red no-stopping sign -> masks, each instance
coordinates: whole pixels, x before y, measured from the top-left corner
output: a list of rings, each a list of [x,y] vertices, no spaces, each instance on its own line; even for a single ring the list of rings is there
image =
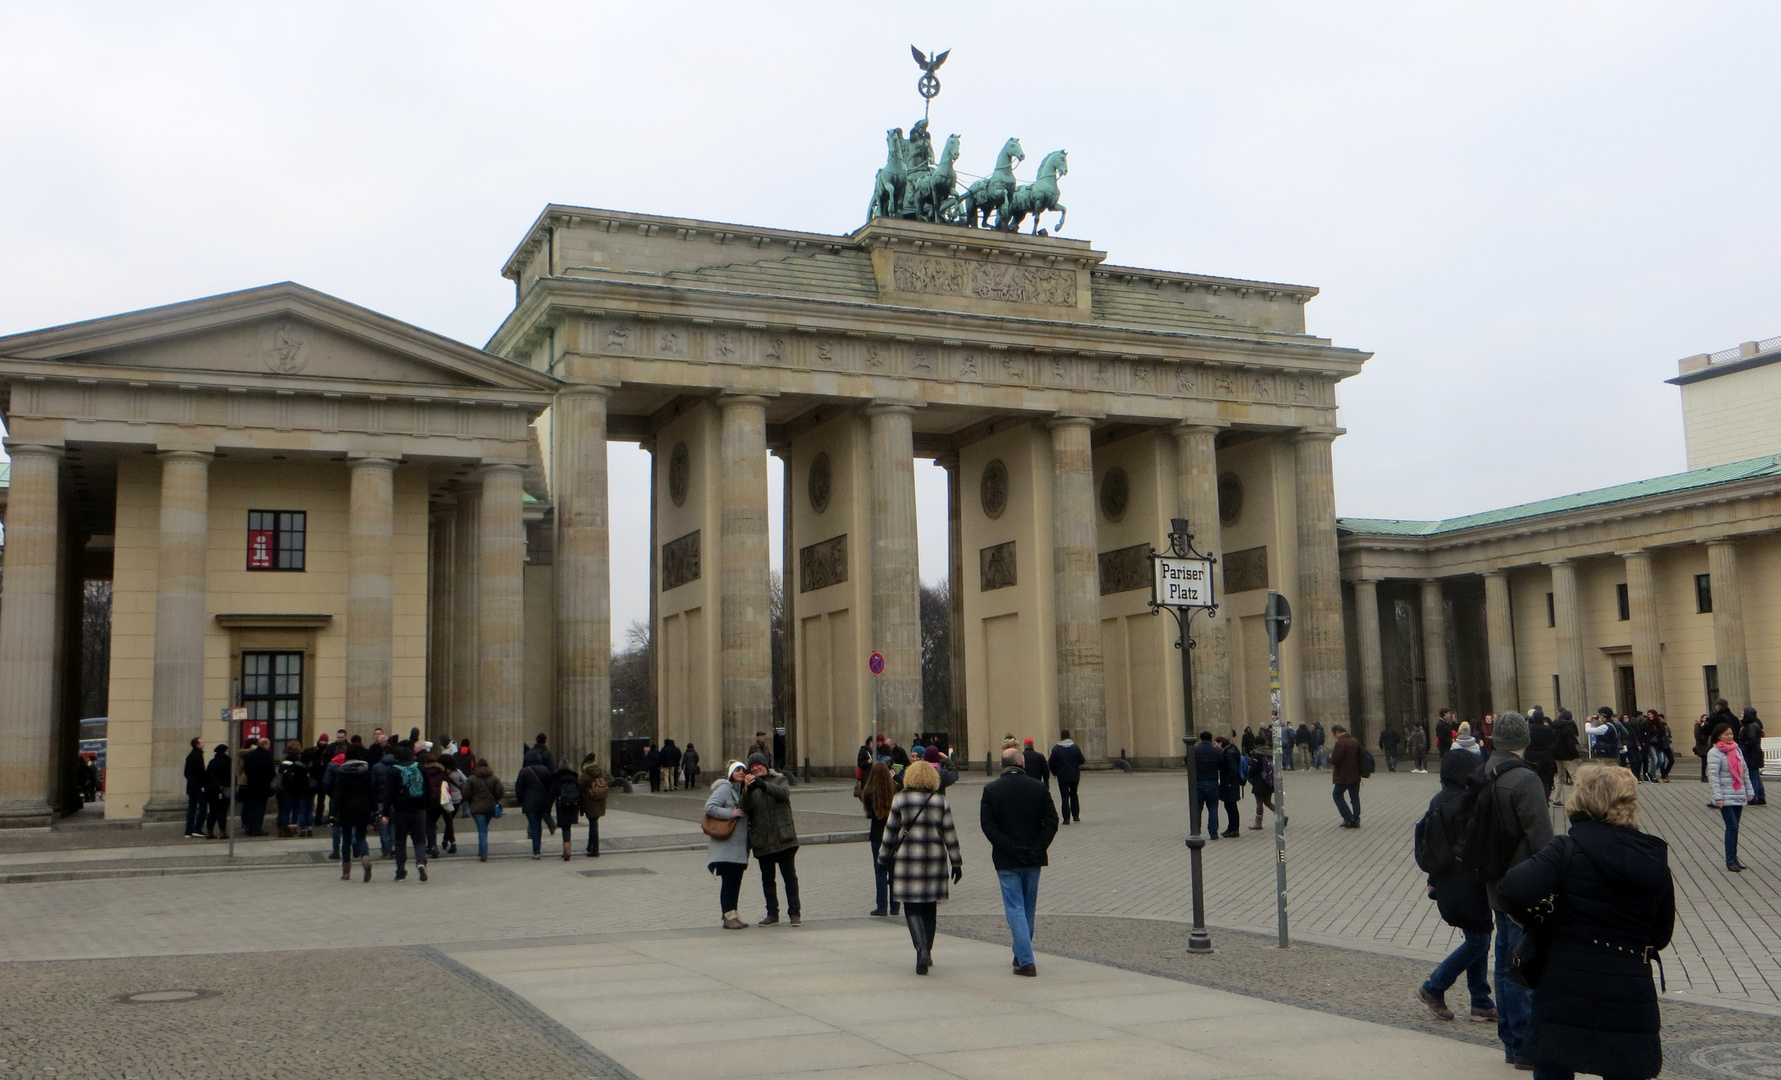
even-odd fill
[[[872,652],[868,660],[868,667],[870,672],[875,675],[881,675],[885,668],[885,661],[883,655],[878,652]]]

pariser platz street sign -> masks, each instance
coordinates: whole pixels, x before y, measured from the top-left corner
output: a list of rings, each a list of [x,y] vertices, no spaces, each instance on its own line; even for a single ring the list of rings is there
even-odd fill
[[[1213,560],[1209,559],[1155,555],[1153,569],[1154,574],[1153,587],[1154,603],[1159,606],[1205,608],[1215,607],[1212,579]]]

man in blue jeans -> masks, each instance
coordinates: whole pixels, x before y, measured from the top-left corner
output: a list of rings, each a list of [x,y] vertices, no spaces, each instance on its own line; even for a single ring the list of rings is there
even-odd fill
[[[982,832],[990,842],[1013,946],[1013,975],[1036,977],[1032,942],[1040,869],[1048,864],[1047,851],[1059,828],[1059,816],[1045,785],[1025,772],[1025,753],[1018,744],[1003,748],[1003,774],[985,787],[979,807]]]
[[[1465,750],[1450,751],[1440,764],[1441,789],[1433,798],[1417,827],[1415,848],[1418,865],[1428,873],[1427,894],[1436,901],[1442,919],[1463,933],[1463,941],[1438,965],[1418,990],[1418,998],[1438,1020],[1452,1021],[1455,1014],[1445,1001],[1445,992],[1464,974],[1470,1001],[1470,1018],[1481,1023],[1500,1019],[1492,1000],[1489,970],[1493,915],[1484,887],[1459,857],[1465,832],[1465,806],[1469,782],[1483,767],[1481,759]]]
[[[1207,839],[1216,839],[1220,836],[1218,811],[1220,799],[1220,781],[1223,770],[1224,756],[1222,749],[1214,744],[1210,731],[1201,731],[1192,754],[1197,799],[1207,818]]]
[[[1508,978],[1509,958],[1525,933],[1500,909],[1496,887],[1507,870],[1533,856],[1552,839],[1553,833],[1544,785],[1535,769],[1523,760],[1531,736],[1525,716],[1513,711],[1500,714],[1493,728],[1493,752],[1485,764],[1483,778],[1490,791],[1479,795],[1480,804],[1488,793],[1499,812],[1494,817],[1488,857],[1493,865],[1482,875],[1496,922],[1495,965],[1499,1035],[1508,1062],[1520,1069],[1532,1069],[1531,1061],[1524,1056],[1523,1045],[1532,1016],[1533,990]]]

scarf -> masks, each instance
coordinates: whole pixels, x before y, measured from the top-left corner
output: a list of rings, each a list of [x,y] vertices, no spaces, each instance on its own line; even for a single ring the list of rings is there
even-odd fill
[[[1722,753],[1725,759],[1732,778],[1732,786],[1734,791],[1743,791],[1745,780],[1745,764],[1741,750],[1736,743],[1728,741],[1719,741],[1715,745]]]

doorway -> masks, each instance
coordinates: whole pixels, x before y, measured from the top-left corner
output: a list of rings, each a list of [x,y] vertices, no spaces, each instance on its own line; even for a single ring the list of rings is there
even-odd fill
[[[303,653],[298,651],[243,651],[242,656],[241,698],[249,722],[259,722],[275,747],[281,750],[289,740],[302,741]]]
[[[1637,711],[1637,704],[1635,670],[1632,666],[1617,666],[1615,683],[1617,694],[1617,713],[1621,715],[1635,715]]]

